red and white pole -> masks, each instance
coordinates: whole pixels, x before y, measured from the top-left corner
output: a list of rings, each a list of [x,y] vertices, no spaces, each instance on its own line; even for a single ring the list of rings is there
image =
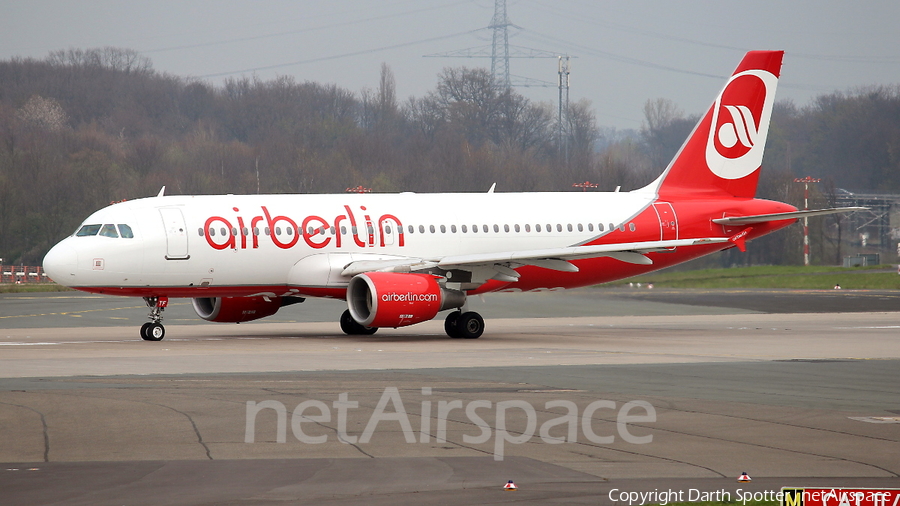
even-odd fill
[[[809,236],[808,223],[808,217],[804,216],[803,221],[803,232],[804,236],[803,243],[804,265],[809,267],[810,263]],[[809,183],[817,183],[822,180],[808,176],[804,178],[795,178],[793,182],[804,183],[804,210],[808,210]]]

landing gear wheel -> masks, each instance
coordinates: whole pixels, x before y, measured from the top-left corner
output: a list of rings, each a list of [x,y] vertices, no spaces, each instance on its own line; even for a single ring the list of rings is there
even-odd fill
[[[165,334],[164,326],[160,323],[157,322],[148,324],[145,332],[142,325],[142,336],[145,340],[154,341],[160,341],[164,338]]]
[[[141,339],[149,341],[161,341],[165,335],[165,330],[161,322],[163,318],[162,311],[168,306],[168,297],[164,296],[150,296],[144,297],[144,301],[151,310],[147,317],[152,321],[143,324],[140,330]]]
[[[378,327],[365,327],[354,320],[349,310],[349,309],[343,312],[340,319],[341,330],[348,335],[371,335],[378,331]]]
[[[459,337],[469,339],[475,339],[480,337],[484,330],[484,319],[476,312],[466,312],[458,316],[456,320],[456,332]]]
[[[444,328],[447,335],[452,338],[461,338],[463,337],[460,333],[457,325],[459,317],[462,314],[461,311],[453,311],[447,315],[444,324]]]

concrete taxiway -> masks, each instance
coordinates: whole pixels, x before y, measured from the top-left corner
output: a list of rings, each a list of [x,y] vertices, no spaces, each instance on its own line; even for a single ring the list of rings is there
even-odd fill
[[[4,503],[15,504],[460,504],[513,502],[527,504],[622,504],[621,491],[668,489],[690,491],[766,492],[786,486],[900,487],[900,315],[895,292],[679,291],[582,290],[556,294],[497,294],[479,302],[489,329],[480,340],[447,339],[440,321],[358,337],[341,336],[334,320],[342,305],[335,301],[308,301],[266,322],[237,325],[194,324],[188,306],[176,304],[167,315],[167,338],[158,344],[138,340],[136,327],[145,311],[134,300],[64,294],[0,297],[0,472]],[[754,478],[751,484],[737,484],[734,479],[744,470]],[[510,478],[520,487],[514,495],[501,489]],[[840,308],[846,312],[809,312],[817,307]]]

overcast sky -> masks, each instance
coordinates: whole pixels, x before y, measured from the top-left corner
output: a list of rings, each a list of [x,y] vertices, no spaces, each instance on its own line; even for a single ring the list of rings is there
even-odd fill
[[[0,58],[21,57],[44,58],[51,50],[111,46],[135,49],[151,59],[157,71],[198,78],[219,85],[227,78],[254,74],[263,80],[286,74],[300,81],[334,83],[352,91],[377,87],[381,63],[387,63],[395,74],[399,100],[433,91],[438,73],[446,66],[490,66],[490,60],[423,56],[469,49],[490,53],[494,0],[294,0],[290,1],[140,0],[118,1],[0,0]],[[508,20],[520,28],[510,28],[509,46],[572,55],[570,100],[590,99],[600,125],[639,129],[645,100],[662,97],[672,100],[689,115],[704,111],[747,49],[782,49],[787,51],[778,95],[805,106],[815,95],[875,84],[900,83],[900,4],[897,0],[859,1],[690,1],[508,0]],[[552,87],[518,88],[529,99],[556,104],[557,59],[511,59],[512,75],[551,83]]]

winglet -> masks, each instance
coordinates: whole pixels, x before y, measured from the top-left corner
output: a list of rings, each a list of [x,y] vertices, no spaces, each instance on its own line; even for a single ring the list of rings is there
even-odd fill
[[[494,182],[490,188],[487,193],[489,194],[493,194],[496,186],[496,182]]]
[[[166,186],[162,186],[162,187],[157,196],[158,197],[163,197],[164,195]]]
[[[741,252],[746,252],[746,239],[753,227],[748,227],[729,238],[729,242],[731,242],[735,244]]]

